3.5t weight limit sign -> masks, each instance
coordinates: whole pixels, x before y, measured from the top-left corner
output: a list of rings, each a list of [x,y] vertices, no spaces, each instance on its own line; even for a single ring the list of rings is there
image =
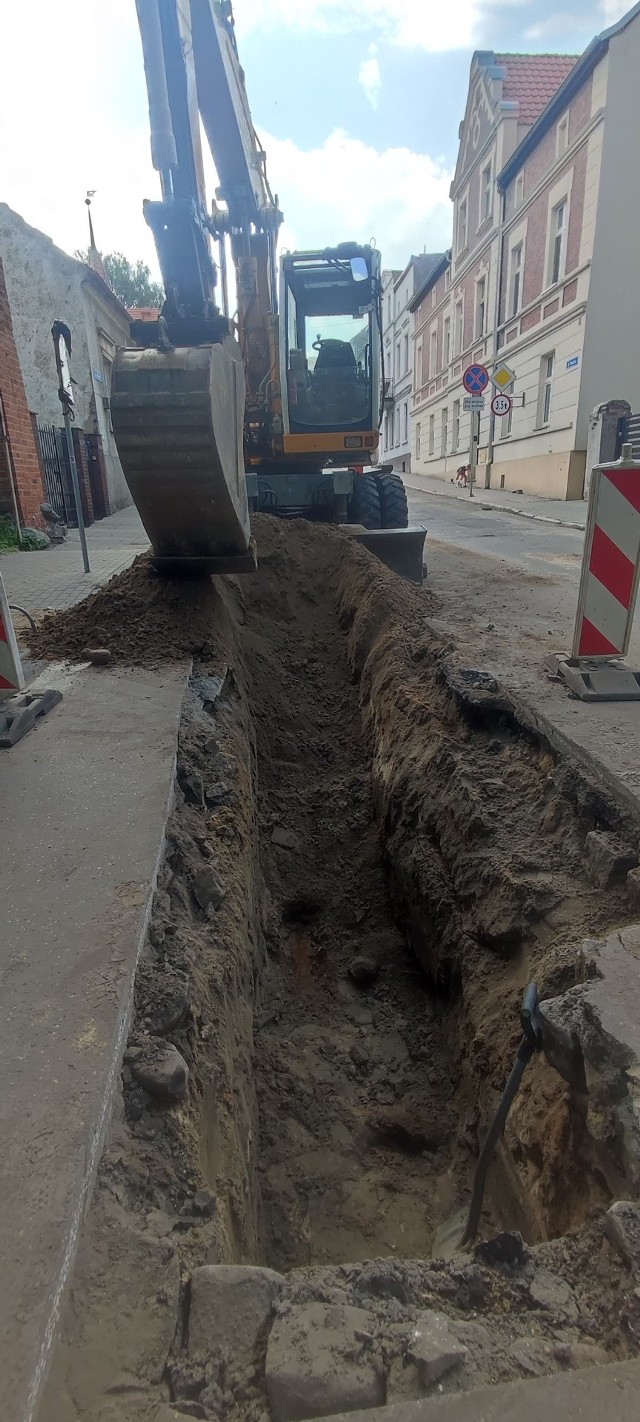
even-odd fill
[[[487,370],[482,364],[474,364],[465,369],[462,379],[463,386],[470,395],[482,395],[489,384],[490,378]]]
[[[497,417],[503,417],[508,415],[512,408],[512,400],[510,396],[502,393],[497,393],[493,398],[491,402],[491,409],[493,414]]]

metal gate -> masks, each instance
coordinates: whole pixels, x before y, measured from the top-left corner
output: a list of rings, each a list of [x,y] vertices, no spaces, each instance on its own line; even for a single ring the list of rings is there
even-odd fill
[[[632,455],[635,460],[640,459],[640,414],[631,414],[619,420],[616,447],[616,458],[620,457],[623,444],[628,443],[632,444]]]
[[[64,519],[67,526],[77,526],[65,432],[63,428],[37,421],[37,430],[42,461],[46,494],[48,500],[59,515]]]

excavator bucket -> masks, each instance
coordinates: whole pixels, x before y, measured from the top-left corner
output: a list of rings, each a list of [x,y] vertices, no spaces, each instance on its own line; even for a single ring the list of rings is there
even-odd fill
[[[367,548],[387,566],[405,579],[421,585],[425,576],[424,549],[427,532],[425,528],[365,530],[361,525],[342,525],[343,529],[353,537],[355,541]]]
[[[194,574],[252,572],[256,564],[250,532],[243,454],[244,377],[239,346],[229,337],[223,343],[198,347],[120,350],[114,363],[111,403],[112,423],[125,478],[151,543],[153,563],[161,572]]]

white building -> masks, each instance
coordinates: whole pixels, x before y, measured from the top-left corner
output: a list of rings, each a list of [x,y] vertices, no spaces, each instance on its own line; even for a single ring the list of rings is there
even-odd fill
[[[404,271],[390,270],[383,271],[383,329],[384,375],[386,389],[381,452],[382,460],[393,463],[394,469],[403,474],[409,473],[411,465],[411,409],[413,390],[413,347],[410,306],[416,291],[423,283],[440,258],[439,254],[424,254],[411,257]]]

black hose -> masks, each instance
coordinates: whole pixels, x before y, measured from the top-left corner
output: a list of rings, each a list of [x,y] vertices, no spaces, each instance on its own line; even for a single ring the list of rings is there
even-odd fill
[[[19,612],[22,615],[29,621],[31,628],[34,632],[37,630],[37,625],[31,614],[25,609],[17,605],[9,604],[10,610]]]

